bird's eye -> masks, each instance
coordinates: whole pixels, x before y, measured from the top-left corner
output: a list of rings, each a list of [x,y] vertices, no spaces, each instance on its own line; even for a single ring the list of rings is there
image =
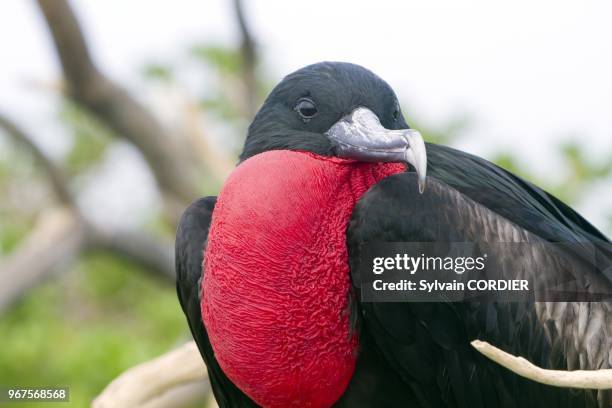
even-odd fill
[[[300,115],[303,119],[310,119],[316,115],[318,111],[314,102],[307,98],[303,98],[299,100],[296,105],[295,109]]]
[[[396,104],[393,114],[393,120],[396,121],[398,120],[399,116],[399,105]]]

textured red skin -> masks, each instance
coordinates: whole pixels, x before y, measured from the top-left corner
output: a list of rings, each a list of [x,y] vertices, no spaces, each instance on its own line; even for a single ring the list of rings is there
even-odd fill
[[[363,163],[293,151],[269,151],[250,158],[235,169],[220,192],[213,214],[204,261],[206,272],[202,284],[202,316],[217,360],[228,378],[257,403],[265,407],[329,407],[344,393],[354,370],[358,339],[349,334],[348,300],[350,283],[346,237],[346,228],[356,201],[374,184],[387,176],[405,170],[404,164]]]

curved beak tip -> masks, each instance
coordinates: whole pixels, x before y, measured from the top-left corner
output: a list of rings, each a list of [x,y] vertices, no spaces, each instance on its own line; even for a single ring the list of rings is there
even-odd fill
[[[417,131],[412,129],[408,129],[405,136],[407,143],[407,147],[405,153],[405,161],[413,166],[417,174],[419,191],[422,195],[426,186],[427,160],[426,147],[422,135]]]
[[[346,157],[369,162],[405,162],[414,167],[418,177],[419,192],[423,194],[426,184],[427,160],[426,147],[422,137],[418,131],[411,129],[399,129],[393,130],[384,128],[375,114],[364,106],[356,109],[349,115],[341,119],[325,133],[335,146],[338,157]]]

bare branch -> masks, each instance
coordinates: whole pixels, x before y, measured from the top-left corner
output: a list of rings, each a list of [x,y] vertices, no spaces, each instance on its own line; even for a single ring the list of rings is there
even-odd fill
[[[166,132],[152,114],[139,103],[124,89],[103,75],[96,67],[91,57],[83,34],[73,11],[66,0],[37,0],[52,35],[65,77],[68,83],[68,93],[77,102],[81,104],[115,131],[133,144],[141,151],[153,172],[160,188],[164,193],[173,195],[185,202],[191,202],[197,195],[194,187],[192,170],[177,144]]]
[[[174,283],[175,277],[173,251],[171,245],[141,232],[133,231],[102,231],[86,221],[81,214],[70,208],[63,207],[46,211],[31,234],[5,259],[0,262],[0,311],[11,305],[30,289],[44,281],[55,271],[59,270],[62,265],[67,270],[67,264],[78,257],[84,249],[109,251],[138,265],[169,282]]]
[[[65,264],[76,257],[83,245],[85,230],[82,223],[72,210],[65,208],[61,208],[45,212],[32,233],[16,249],[11,256],[0,263],[0,311],[5,308],[21,297],[23,293],[49,276],[50,272],[60,269],[58,267]]]
[[[210,389],[210,384],[206,381],[198,381],[189,383],[177,385],[151,401],[141,405],[140,408],[162,408],[199,407],[214,408],[218,406]]]
[[[14,123],[0,113],[0,128],[3,128],[7,133],[12,138],[19,144],[29,151],[29,152],[39,163],[43,168],[49,180],[55,195],[62,204],[69,207],[76,208],[74,200],[68,188],[67,181],[62,172],[53,162],[33,141],[25,132]]]
[[[46,211],[31,234],[0,266],[0,311],[22,296],[27,290],[41,282],[60,265],[64,265],[71,260],[77,257],[82,249],[110,251],[137,264],[171,282],[175,280],[173,248],[169,242],[164,242],[142,232],[134,231],[103,230],[89,222],[79,209],[67,186],[66,181],[61,171],[32,141],[17,125],[0,115],[0,127],[4,128],[14,139],[27,148],[29,152],[45,169],[54,191],[64,206]]]
[[[92,408],[123,407],[161,407],[157,399],[164,398],[164,394],[193,383],[197,383],[205,392],[210,393],[210,388],[207,384],[207,374],[205,366],[195,343],[191,341],[181,347],[155,359],[129,369],[109,384],[106,388],[92,403]],[[171,406],[178,407],[174,400]]]
[[[138,231],[129,231],[107,230],[103,231],[90,226],[89,231],[89,249],[110,251],[119,256],[141,266],[146,270],[155,273],[165,280],[175,283],[174,251],[172,245],[168,242],[164,242],[151,236]]]
[[[524,358],[514,356],[499,349],[486,342],[478,340],[471,341],[473,347],[488,358],[515,373],[528,379],[545,384],[560,387],[588,389],[612,389],[612,369],[588,370],[564,371],[543,369],[534,365]]]
[[[242,0],[233,0],[235,17],[237,21],[241,37],[241,43],[240,47],[243,66],[243,79],[245,87],[249,117],[253,117],[256,111],[257,106],[257,91],[256,72],[255,72],[257,60],[256,49],[256,45],[248,25],[244,12]]]

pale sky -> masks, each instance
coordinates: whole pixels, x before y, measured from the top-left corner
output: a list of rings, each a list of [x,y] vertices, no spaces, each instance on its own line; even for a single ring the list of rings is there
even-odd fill
[[[465,114],[472,118],[472,125],[458,147],[486,157],[499,149],[513,149],[541,174],[554,176],[560,170],[549,152],[558,140],[579,136],[594,158],[612,150],[612,3],[604,1],[521,1],[504,2],[487,0],[459,1],[448,0],[410,1],[385,0],[367,1],[245,1],[251,26],[263,50],[264,62],[276,80],[302,66],[322,60],[343,60],[365,65],[388,81],[402,100],[407,102],[406,117],[434,124]],[[215,0],[73,0],[74,4],[98,62],[106,72],[128,86],[137,88],[143,63],[157,59],[180,59],[189,45],[202,40],[229,42],[237,40],[229,1]],[[53,150],[53,123],[52,100],[39,87],[31,86],[31,81],[54,81],[59,73],[47,33],[32,2],[24,0],[1,0],[0,5],[0,110],[10,114],[35,131],[46,148]],[[589,218],[597,220],[600,210],[585,202],[584,208]],[[612,205],[609,185],[596,195]]]

